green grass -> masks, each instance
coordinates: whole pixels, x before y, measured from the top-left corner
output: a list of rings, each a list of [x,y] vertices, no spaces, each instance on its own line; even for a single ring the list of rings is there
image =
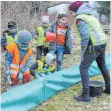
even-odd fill
[[[45,102],[40,105],[39,105],[31,110],[29,111],[110,111],[110,105],[109,107],[110,100],[110,96],[106,94],[103,93],[101,97],[96,97],[92,99],[92,103],[91,104],[87,103],[83,103],[75,101],[73,98],[73,96],[76,96],[80,94],[81,92],[81,82],[79,83],[74,85],[65,90],[58,93],[54,96],[47,100],[45,101],[47,102]],[[98,80],[103,81],[102,75],[97,75],[99,76],[92,77],[89,79],[94,80]]]
[[[37,106],[31,110],[29,111],[110,111],[110,96],[106,94],[103,93],[101,97],[96,97],[92,99],[92,103],[91,104],[78,102],[73,99],[73,96],[76,96],[80,94],[81,93],[82,85],[81,87],[81,82],[79,83],[74,85],[63,91],[59,92],[54,96],[47,100],[43,103]],[[75,38],[74,41],[75,42],[74,45],[73,50],[71,55],[65,55],[64,57],[63,64],[63,68],[66,68],[76,64],[80,63],[80,39]],[[99,75],[97,76],[89,78],[92,80],[98,80],[103,81],[103,79],[102,75]],[[106,53],[109,53],[110,51],[110,36],[107,36],[108,40],[108,43],[106,49]]]

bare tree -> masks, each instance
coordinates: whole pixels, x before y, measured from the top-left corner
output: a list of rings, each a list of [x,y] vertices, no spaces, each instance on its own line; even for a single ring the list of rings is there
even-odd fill
[[[32,26],[33,25],[35,24],[39,25],[41,21],[41,17],[45,14],[43,13],[46,13],[49,6],[50,6],[50,2],[49,1],[45,2],[46,1],[42,2],[44,1],[2,1],[1,4],[1,18],[2,28],[1,26],[2,31],[6,29],[7,27],[8,20],[9,21],[13,20],[17,22],[19,30],[23,29],[27,29],[29,30]]]

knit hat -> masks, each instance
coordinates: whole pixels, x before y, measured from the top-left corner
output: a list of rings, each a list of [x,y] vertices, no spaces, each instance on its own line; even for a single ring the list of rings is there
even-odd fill
[[[69,6],[69,10],[76,12],[78,9],[83,3],[82,1],[75,1],[77,2],[72,2]]]
[[[53,54],[49,53],[46,55],[46,56],[45,60],[46,64],[50,65],[50,64],[54,58],[55,58]]]
[[[19,31],[18,34],[18,41],[23,44],[23,43],[27,43],[31,41],[32,40],[32,36],[30,32],[25,30],[21,30],[23,31]]]
[[[67,19],[67,15],[65,14],[60,14],[56,17],[59,18],[61,18],[66,17]]]
[[[8,21],[8,26],[7,27],[11,29],[14,28],[18,27],[17,26],[16,22],[12,21],[10,21],[9,23]]]
[[[58,18],[67,17],[67,15],[65,11],[63,10],[59,10],[57,17]]]
[[[42,23],[46,23],[49,24],[49,16],[43,16],[42,19]]]

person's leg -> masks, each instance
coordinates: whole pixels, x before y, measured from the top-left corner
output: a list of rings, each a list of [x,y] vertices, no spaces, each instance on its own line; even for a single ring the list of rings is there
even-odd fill
[[[56,66],[57,70],[58,71],[62,70],[62,63],[64,52],[64,46],[57,46],[57,48],[56,52],[57,50],[56,54],[56,58],[57,68]]]
[[[41,59],[42,51],[42,46],[37,46],[37,52],[36,50],[37,54],[36,60],[40,60]]]
[[[22,83],[24,84],[30,82],[30,74],[25,74],[24,76],[23,74],[23,79]]]
[[[99,68],[102,73],[105,83],[106,88],[104,92],[108,94],[110,94],[110,75],[106,66],[105,61],[105,50],[103,50],[103,52],[98,56],[96,60]]]
[[[44,55],[45,57],[48,52],[48,47],[47,47],[43,48],[43,50]]]
[[[83,87],[82,91],[82,95],[78,96],[79,97],[74,97],[74,99],[76,99],[78,101],[86,102],[90,102],[91,100],[89,94],[89,79],[88,70],[93,61],[96,59],[96,55],[87,53],[88,52],[85,52],[83,60],[80,65],[80,71],[82,83],[82,87]]]
[[[12,74],[11,75],[11,79],[12,83],[11,86],[16,86],[18,83],[18,77]]]
[[[50,53],[54,55],[56,51],[56,50],[51,49],[47,51],[49,52],[47,53]]]

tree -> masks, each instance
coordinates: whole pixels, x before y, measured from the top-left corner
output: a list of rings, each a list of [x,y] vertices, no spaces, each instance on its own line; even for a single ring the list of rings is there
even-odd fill
[[[110,22],[110,1],[96,1],[95,4],[95,8],[99,14],[99,18],[101,18],[102,15],[105,15],[108,19]]]
[[[7,28],[7,24],[8,22],[13,20],[13,21],[17,22],[19,30],[24,29],[30,30],[32,27],[32,26],[36,24],[36,25],[40,25],[41,19],[41,18],[47,10],[50,5],[50,1],[45,1],[47,2],[43,1],[2,1],[1,4],[1,19],[2,31],[6,29]]]

